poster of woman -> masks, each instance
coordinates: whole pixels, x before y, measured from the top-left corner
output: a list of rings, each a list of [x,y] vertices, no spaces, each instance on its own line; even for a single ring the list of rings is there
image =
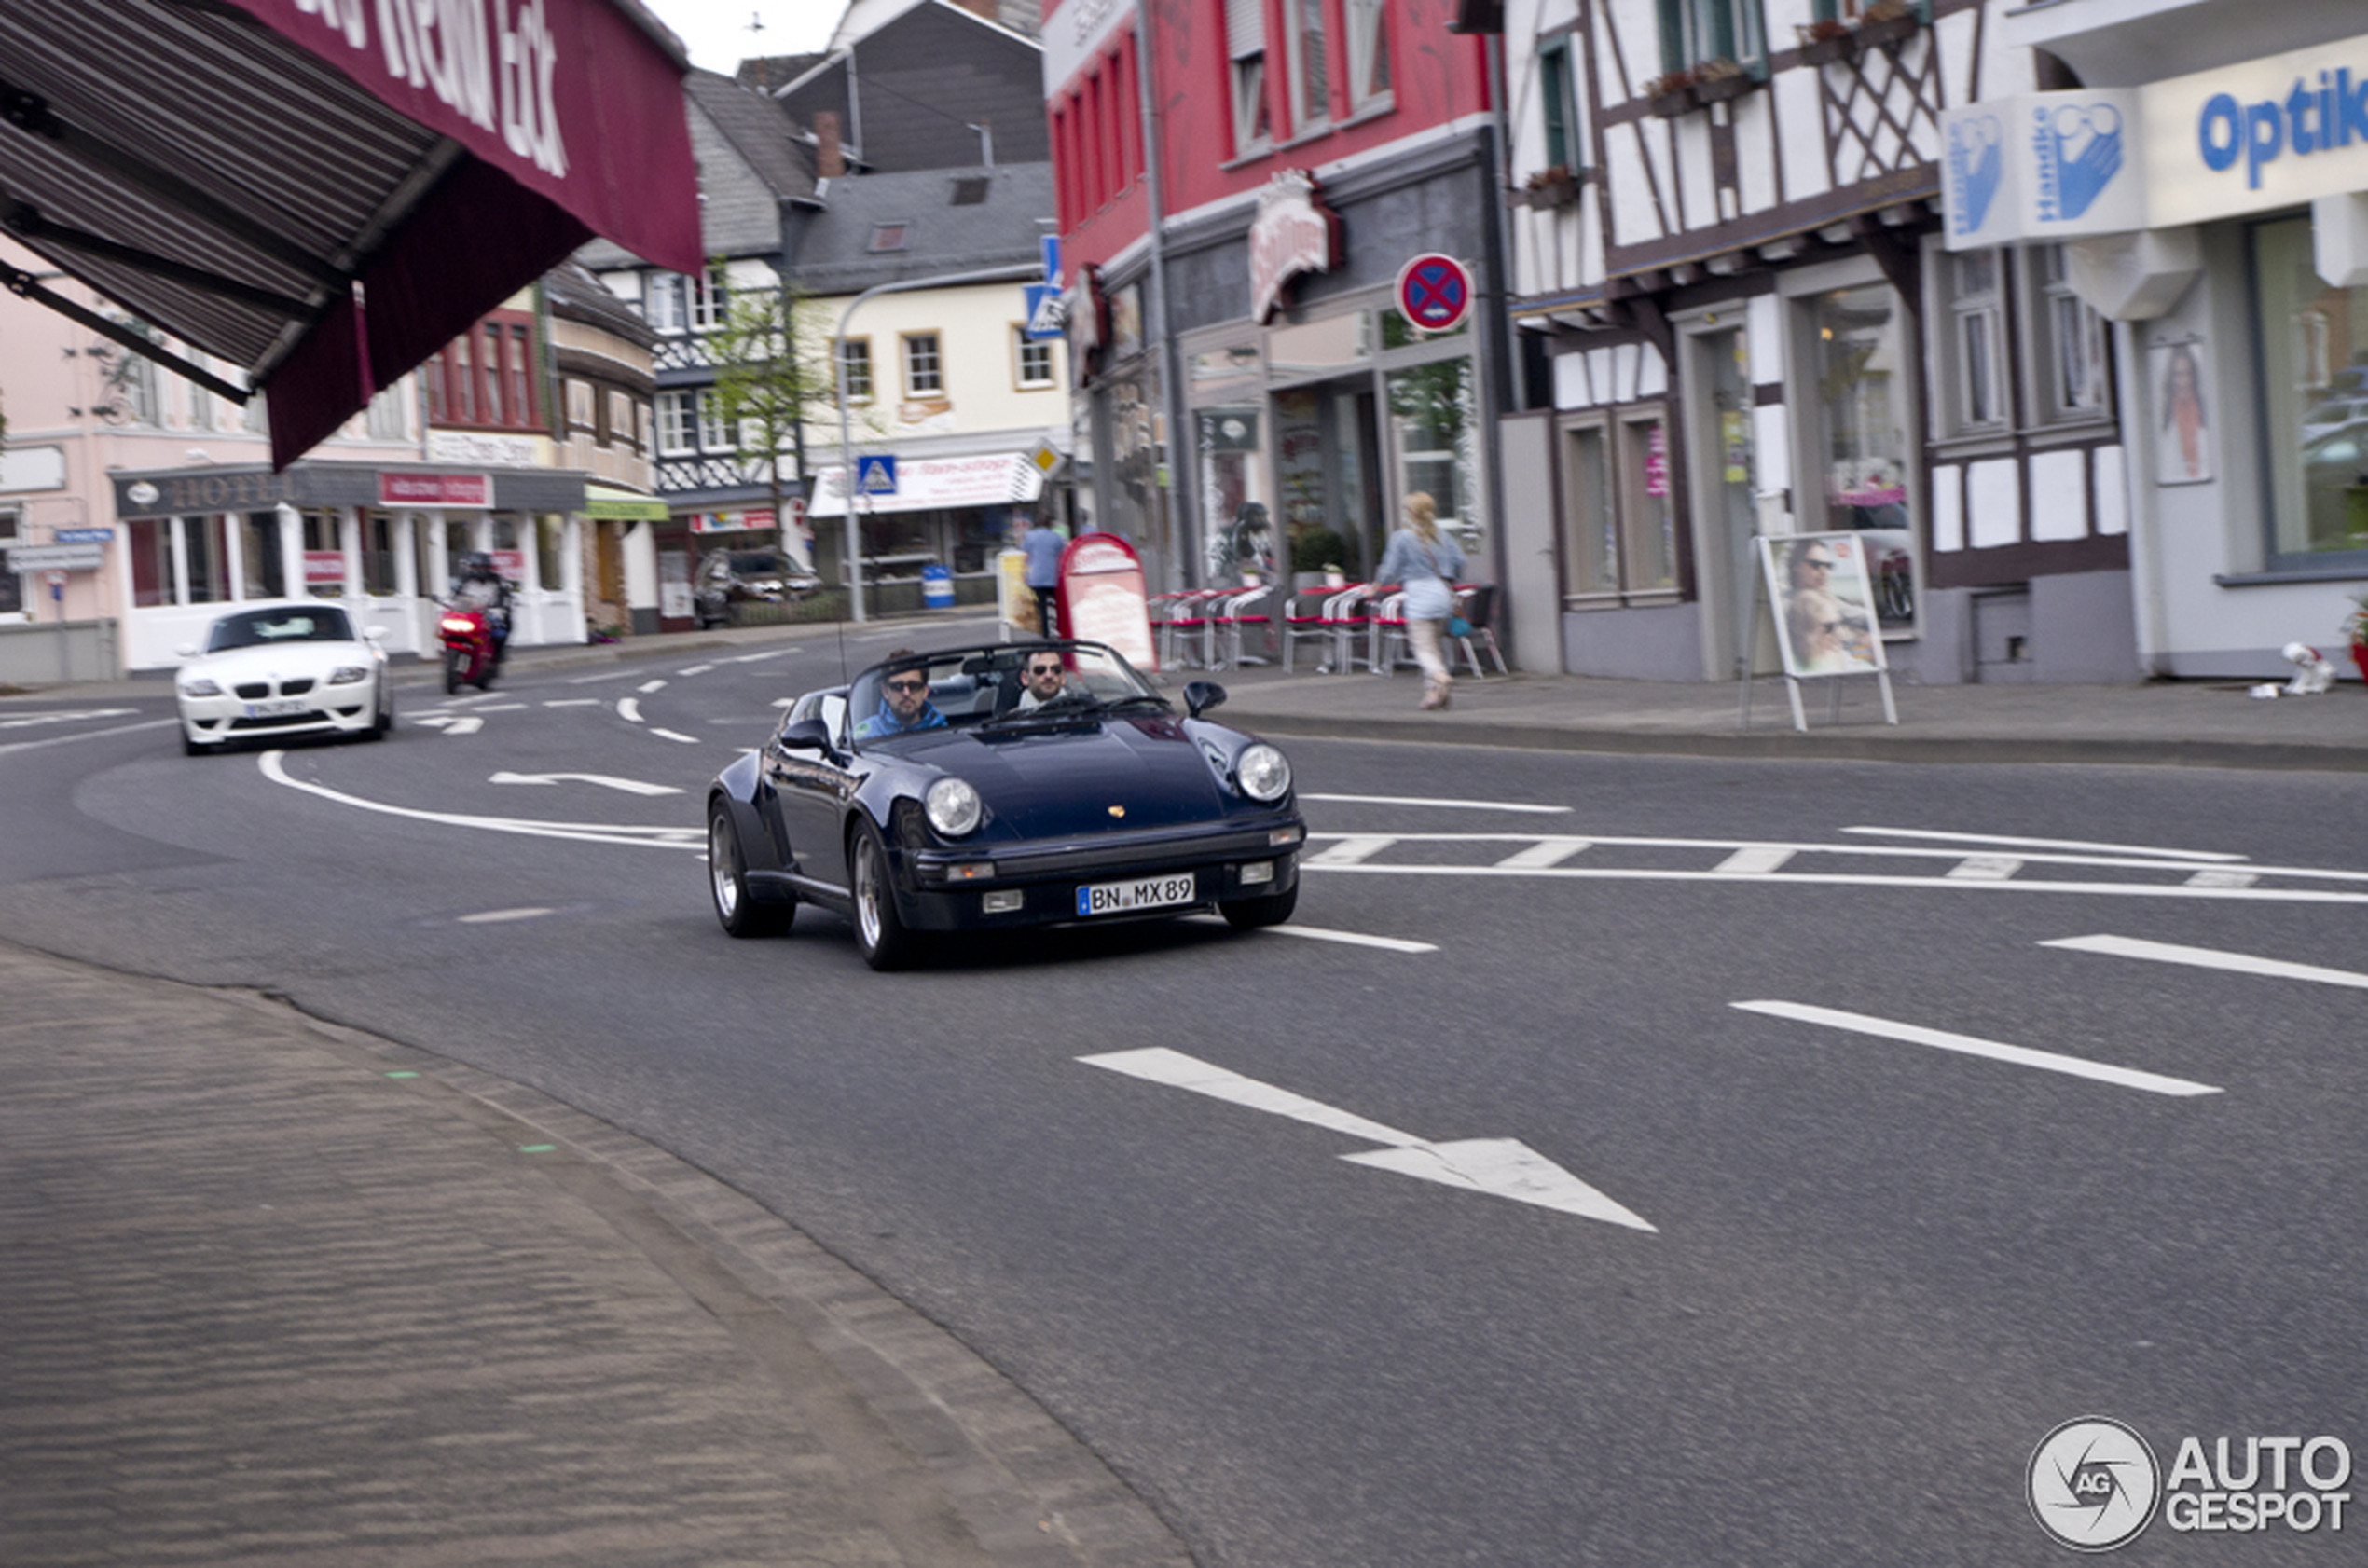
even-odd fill
[[[2150,380],[2156,392],[2156,479],[2162,485],[2203,483],[2212,478],[2203,345],[2197,342],[2155,345],[2149,350]]]
[[[1887,668],[1877,623],[1864,542],[1855,534],[1843,532],[1759,538],[1758,543],[1785,674],[1795,678],[1879,672]]]

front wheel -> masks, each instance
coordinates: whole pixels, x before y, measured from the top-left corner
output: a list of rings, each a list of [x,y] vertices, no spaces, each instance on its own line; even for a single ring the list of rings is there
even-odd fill
[[[721,926],[731,937],[742,939],[778,935],[788,929],[794,916],[794,904],[766,904],[752,899],[746,879],[746,867],[728,802],[718,800],[710,806],[708,843],[711,900]]]
[[[360,738],[365,741],[381,741],[394,727],[393,701],[391,684],[382,678],[378,694],[371,727],[360,733]]]
[[[459,649],[448,646],[445,649],[443,684],[447,695],[458,695],[461,682],[461,655]]]
[[[1276,925],[1288,921],[1295,909],[1298,888],[1296,885],[1283,892],[1266,897],[1232,900],[1220,902],[1218,910],[1227,922],[1236,929],[1248,929]]]
[[[876,831],[867,821],[857,828],[849,842],[849,873],[855,927],[860,952],[870,968],[883,971],[897,970],[913,962],[918,952],[919,939],[903,925],[898,913],[885,848]]]

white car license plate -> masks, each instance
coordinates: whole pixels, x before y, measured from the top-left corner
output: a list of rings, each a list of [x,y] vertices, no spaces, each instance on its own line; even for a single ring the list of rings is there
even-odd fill
[[[1193,901],[1197,886],[1193,874],[1184,873],[1122,883],[1080,886],[1077,890],[1077,915],[1086,916],[1188,904]]]
[[[311,705],[304,699],[284,698],[250,703],[245,706],[245,716],[252,718],[286,715],[306,712]]]

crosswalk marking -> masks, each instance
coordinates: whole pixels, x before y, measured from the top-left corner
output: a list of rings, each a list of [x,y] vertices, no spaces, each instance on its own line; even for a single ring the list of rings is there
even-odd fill
[[[1763,874],[1779,870],[1795,856],[1796,851],[1787,846],[1758,845],[1737,849],[1714,868],[1714,873],[1725,875]]]
[[[1542,839],[1494,862],[1494,868],[1501,870],[1542,870],[1557,865],[1589,847],[1589,840],[1572,838]]]
[[[2046,947],[2364,989],[2368,989],[2368,974],[2218,950],[2100,934],[2045,941],[2039,944]]]
[[[2073,841],[1869,826],[1849,826],[1839,831],[1850,834],[1891,837],[1967,845],[1983,844],[2032,849],[2099,852],[2210,861],[2239,861],[2249,857],[2231,853],[2128,846],[2085,841]]]
[[[2003,880],[2012,877],[2022,869],[2023,861],[2017,859],[1999,856],[1970,856],[1945,873],[1948,878],[1959,880]]]
[[[2253,872],[2221,868],[2210,868],[2196,872],[2185,880],[2187,886],[2205,887],[2248,887],[2257,885],[2260,879],[2259,874]]]
[[[1930,1047],[2167,1095],[2190,1096],[2222,1093],[2215,1086],[2047,1052],[1831,1009],[1774,1000],[1730,1002],[1736,1010]]]
[[[1356,864],[1397,841],[1388,836],[1344,835],[1303,860],[1302,865],[1344,866]]]

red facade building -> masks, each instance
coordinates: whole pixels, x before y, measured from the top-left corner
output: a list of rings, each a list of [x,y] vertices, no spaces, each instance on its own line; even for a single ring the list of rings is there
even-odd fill
[[[1067,279],[1080,457],[1091,456],[1080,496],[1093,521],[1136,540],[1159,583],[1175,585],[1232,569],[1206,549],[1253,503],[1267,507],[1283,547],[1356,571],[1375,561],[1409,491],[1429,491],[1481,567],[1494,561],[1489,442],[1507,377],[1499,303],[1504,227],[1490,40],[1452,34],[1452,0],[1058,0],[1044,15],[1046,92]],[[1405,265],[1425,253],[1445,253],[1469,272],[1470,309],[1446,330],[1425,331],[1399,311],[1393,297]]]

